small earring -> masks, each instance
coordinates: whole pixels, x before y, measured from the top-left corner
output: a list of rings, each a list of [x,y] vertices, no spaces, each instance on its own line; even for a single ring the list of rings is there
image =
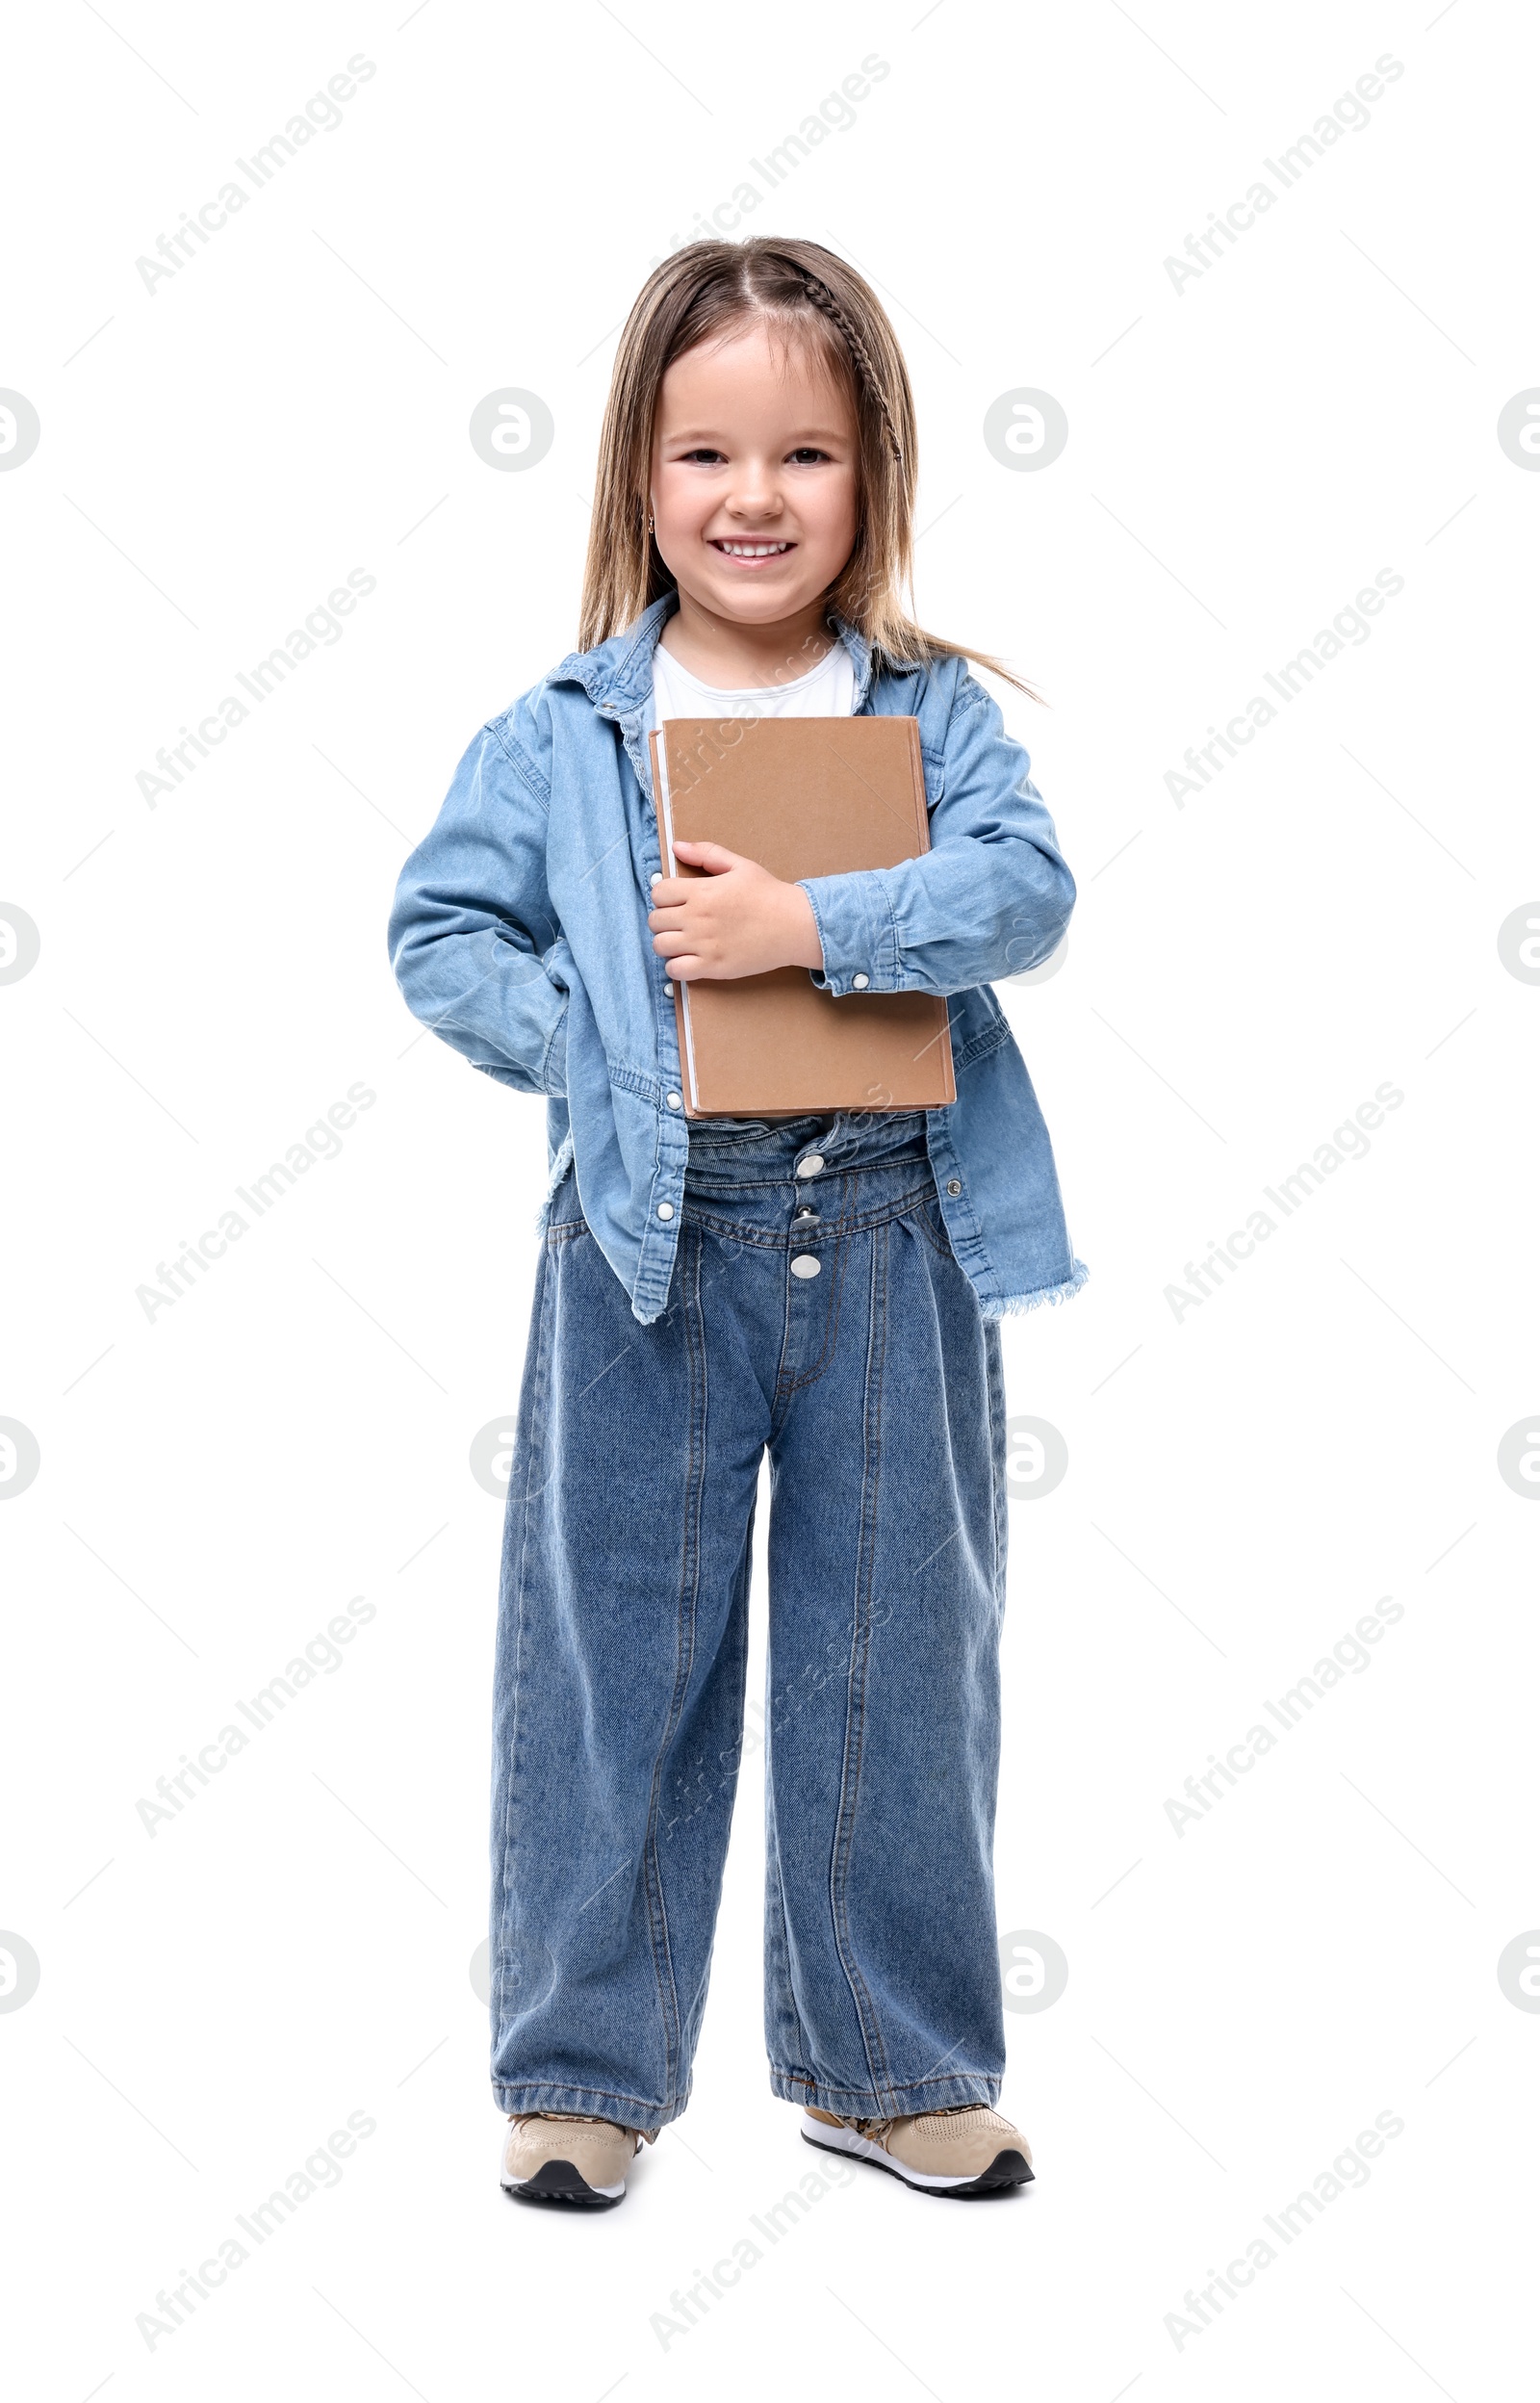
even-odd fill
[[[645,531],[650,534],[654,531],[654,517],[650,513],[645,520]]]

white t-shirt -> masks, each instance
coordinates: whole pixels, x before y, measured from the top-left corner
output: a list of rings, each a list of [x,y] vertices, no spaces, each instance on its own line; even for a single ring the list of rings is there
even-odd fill
[[[690,673],[659,643],[655,650],[650,730],[674,717],[841,716],[853,713],[855,698],[854,663],[845,643],[836,637],[827,655],[810,670],[793,681],[767,686],[725,689],[709,686]]]

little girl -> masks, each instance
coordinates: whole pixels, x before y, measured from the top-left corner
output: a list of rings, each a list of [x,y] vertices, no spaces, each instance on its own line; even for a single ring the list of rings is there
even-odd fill
[[[1024,754],[956,645],[926,633],[905,612],[917,464],[912,397],[894,330],[866,282],[815,243],[760,239],[686,245],[648,278],[622,335],[603,424],[578,650],[473,740],[434,827],[403,869],[389,932],[396,973],[411,1009],[491,1077],[547,1098],[551,1169],[506,1514],[496,1669],[492,1949],[493,2093],[508,2119],[500,2183],[522,2197],[600,2206],[620,2200],[630,2158],[688,2104],[742,1743],[752,1527],[761,1455],[771,1462],[766,1762],[765,2029],[773,2092],[802,2106],[804,2138],[946,2197],[1005,2191],[1032,2178],[1027,2141],[996,2110],[1005,2051],[992,1876],[1007,1513],[1000,1314],[1065,1299],[1082,1284],[1033,1087],[988,981],[1045,960],[1064,935],[1075,891]],[[705,876],[664,877],[646,736],[663,718],[855,712],[917,718],[930,810],[931,850],[893,868],[783,882],[718,844],[675,846]],[[791,965],[830,995],[915,992],[947,996],[958,1099],[946,1108],[753,1121],[684,1119],[673,981],[743,976]]]

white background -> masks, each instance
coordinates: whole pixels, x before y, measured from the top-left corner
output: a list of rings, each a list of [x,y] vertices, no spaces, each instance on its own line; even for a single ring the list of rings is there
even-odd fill
[[[1,2016],[14,2388],[51,2403],[147,2395],[710,2395],[808,2385],[960,2399],[1009,2385],[1059,2397],[1507,2394],[1528,2357],[1538,2019],[1500,1990],[1498,1955],[1536,1923],[1533,1513],[1497,1471],[1498,1444],[1536,1397],[1530,1110],[1539,991],[1501,964],[1498,926],[1540,892],[1531,737],[1536,479],[1499,448],[1499,410],[1540,378],[1532,293],[1534,19],[1486,0],[1232,9],[1192,0],[766,11],[429,0],[232,10],[65,0],[13,20],[4,133],[9,285],[0,379],[39,413],[37,453],[0,480],[10,715],[3,899],[41,930],[38,966],[2,988],[10,1222],[0,1410],[37,1437],[40,1471],[6,1503],[5,1878],[0,1918],[41,1963],[34,1999]],[[1050,1934],[1070,1965],[1051,2009],[1010,2013],[1006,2106],[1038,2153],[1030,2197],[952,2210],[865,2173],[828,2196],[694,2328],[664,2342],[652,2321],[814,2161],[766,2085],[760,2036],[757,1754],[747,1768],[692,2108],[642,2159],[623,2210],[579,2221],[504,2201],[471,1958],[485,1930],[489,1692],[500,1511],[467,1466],[471,1440],[516,1397],[544,1170],[543,1115],[417,1030],[388,975],[383,928],[395,878],[475,731],[572,646],[597,431],[617,326],[651,264],[873,53],[891,70],[744,225],[830,241],[877,279],[908,350],[922,420],[921,620],[1012,659],[1052,706],[1003,693],[1081,887],[1065,960],[1048,980],[1002,989],[1051,1125],[1086,1293],[1006,1326],[1010,1405],[1065,1436],[1064,1483],[1012,1508],[999,1926]],[[153,1837],[135,1808],[357,1593],[377,1607],[344,1660]],[[135,778],[355,568],[377,587],[291,681],[152,809]],[[135,2321],[356,2109],[377,2123],[346,2170],[152,2350]],[[135,1291],[360,1080],[375,1106],[177,1304],[148,1320]],[[1270,1755],[1179,1836],[1164,1807],[1385,1593],[1405,1615]],[[1383,569],[1405,587],[1254,743],[1178,810],[1163,780]],[[1404,1102],[1216,1295],[1177,1319],[1164,1292],[1385,1081]],[[151,294],[135,265],[358,53],[378,70],[247,207]],[[1164,265],[1387,53],[1405,72],[1203,275],[1175,290]],[[1382,2111],[1404,2132],[1198,2336],[1164,2324]],[[475,403],[510,384],[548,401],[556,438],[527,474],[494,474],[466,436]],[[1054,394],[1071,431],[1051,468],[1012,473],[983,444],[987,407],[1017,386]]]

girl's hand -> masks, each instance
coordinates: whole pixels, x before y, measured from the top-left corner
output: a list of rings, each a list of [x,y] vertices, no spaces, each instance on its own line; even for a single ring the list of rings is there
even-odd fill
[[[679,840],[673,845],[678,858],[707,872],[704,877],[654,879],[650,918],[654,951],[668,962],[671,977],[732,979],[788,966],[822,969],[823,953],[811,904],[798,885],[781,881],[757,864],[714,842]]]

